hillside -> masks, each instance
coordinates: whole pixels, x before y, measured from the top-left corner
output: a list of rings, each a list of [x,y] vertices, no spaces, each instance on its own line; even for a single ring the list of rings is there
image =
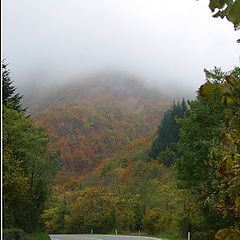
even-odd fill
[[[163,112],[169,104],[171,100],[156,90],[149,89],[139,80],[132,76],[116,73],[105,73],[90,77],[87,79],[73,82],[62,87],[47,95],[40,101],[31,105],[30,108],[38,126],[47,127],[49,134],[53,137],[54,143],[53,148],[59,150],[61,155],[61,162],[65,173],[80,175],[84,175],[95,168],[105,159],[110,157],[131,142],[140,137],[147,137],[155,131],[160,121]]]
[[[112,157],[107,159],[96,168],[85,178],[83,182],[83,186],[86,187],[93,186],[98,184],[103,185],[115,186],[123,184],[129,184],[132,180],[136,180],[137,176],[147,177],[146,172],[142,171],[149,163],[148,159],[147,152],[151,146],[153,138],[155,137],[155,133],[150,136],[145,138],[140,137],[126,146],[121,151],[114,153]],[[156,161],[155,165],[159,165]],[[153,179],[155,176],[153,174]]]

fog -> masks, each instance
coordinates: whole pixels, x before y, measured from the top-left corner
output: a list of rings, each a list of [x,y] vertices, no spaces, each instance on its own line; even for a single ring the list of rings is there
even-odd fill
[[[204,68],[211,69],[216,65],[224,70],[231,70],[234,66],[239,65],[239,56],[240,44],[235,43],[239,36],[239,31],[235,32],[232,24],[226,20],[213,18],[208,6],[209,0],[173,0],[169,1],[156,0],[22,0],[3,0],[2,46],[3,56],[9,64],[12,78],[16,86],[24,92],[25,86],[31,86],[34,92],[40,84],[41,86],[60,84],[98,72],[111,70],[129,73],[146,80],[149,84],[159,86],[166,95],[193,97],[198,88],[204,81]]]

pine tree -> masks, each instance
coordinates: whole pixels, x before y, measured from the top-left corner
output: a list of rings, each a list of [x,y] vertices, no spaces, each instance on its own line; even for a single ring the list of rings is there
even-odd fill
[[[174,145],[179,139],[179,131],[180,125],[175,121],[179,118],[183,118],[188,109],[186,101],[183,99],[181,103],[177,102],[177,105],[174,101],[172,106],[165,112],[157,131],[157,136],[154,140],[150,149],[148,153],[148,155],[150,159],[154,158],[155,159],[159,156],[160,152],[163,152],[167,150],[172,150],[170,151],[176,152]]]
[[[2,100],[2,104],[6,106],[9,104],[11,104],[11,108],[19,112],[24,111],[27,109],[23,108],[20,102],[23,96],[18,93],[14,93],[16,92],[16,87],[13,86],[13,81],[11,81],[10,71],[8,68],[8,64],[4,63],[4,60],[2,63],[2,94],[3,92]]]

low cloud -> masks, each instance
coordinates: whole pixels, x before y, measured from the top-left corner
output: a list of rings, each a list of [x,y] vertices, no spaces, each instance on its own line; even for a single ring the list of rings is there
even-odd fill
[[[114,70],[131,73],[145,80],[152,85],[156,84],[169,95],[184,95],[193,96],[200,84],[204,82],[203,68],[211,69],[215,66],[221,67],[225,70],[229,70],[239,63],[239,46],[236,42],[238,32],[234,32],[232,24],[225,20],[212,18],[210,9],[208,7],[208,1],[184,1],[174,0],[170,1],[152,0],[58,0],[3,0],[3,56],[9,62],[14,82],[21,89],[26,89],[25,85],[32,86],[34,92],[34,86],[61,83],[99,71]]]

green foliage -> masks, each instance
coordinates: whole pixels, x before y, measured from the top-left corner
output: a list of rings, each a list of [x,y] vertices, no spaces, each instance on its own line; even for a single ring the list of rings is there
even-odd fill
[[[116,230],[117,228],[119,232],[130,232],[134,229],[135,230],[137,229],[135,225],[134,227],[134,213],[128,201],[124,198],[120,198],[116,203]]]
[[[39,218],[44,206],[49,190],[49,185],[53,176],[56,171],[58,155],[55,153],[48,150],[48,138],[42,129],[34,127],[33,121],[30,117],[26,117],[23,111],[19,112],[11,108],[3,106],[3,192],[4,214],[4,226],[8,227],[15,226],[23,229],[26,231],[32,231],[39,227]]]
[[[180,121],[181,126],[180,135],[180,139],[177,145],[178,153],[179,157],[176,162],[177,177],[182,183],[185,188],[190,188],[197,192],[202,193],[211,186],[211,182],[216,176],[216,165],[217,157],[216,157],[210,161],[210,149],[213,145],[212,139],[220,135],[222,127],[222,121],[224,117],[223,106],[214,100],[208,100],[198,97],[196,100],[189,102],[190,110],[185,116],[184,120]]]
[[[170,166],[173,162],[175,160],[174,153],[171,153],[176,151],[174,145],[178,140],[179,138],[179,130],[180,126],[177,121],[177,119],[182,118],[183,118],[185,114],[187,111],[187,105],[184,99],[183,99],[181,103],[178,102],[177,104],[173,103],[173,104],[170,108],[170,109],[165,112],[157,131],[157,136],[154,140],[150,149],[148,153],[149,157],[154,159],[158,158],[158,162],[163,162],[167,165],[165,166]],[[164,159],[162,161],[160,155],[159,157],[160,152]]]
[[[233,216],[235,220],[235,227],[239,229],[240,209],[240,136],[240,85],[240,68],[235,68],[230,75],[225,75],[222,80],[217,86],[213,83],[203,84],[200,89],[200,94],[205,98],[214,98],[224,106],[224,117],[223,122],[224,126],[220,135],[223,140],[220,144],[215,144],[212,149],[212,152],[219,154],[219,159],[221,162],[218,167],[218,178],[215,180],[214,185],[215,192],[211,197],[214,201],[217,208],[224,213],[225,216]],[[226,91],[217,92],[216,88],[220,86]],[[202,94],[202,89],[205,92],[209,92],[212,94]],[[219,78],[218,74],[211,77],[214,78]]]
[[[30,240],[50,240],[51,239],[47,233],[44,233],[40,232],[42,233],[27,234],[27,238]]]
[[[171,150],[171,149],[167,147],[165,150],[160,152],[156,159],[159,162],[164,164],[165,166],[170,167],[175,161],[177,157],[177,156],[176,152]]]
[[[97,186],[99,187],[88,188],[82,192],[76,201],[72,206],[70,214],[67,218],[67,232],[78,233],[90,233],[93,228],[95,233],[107,232],[114,229],[116,222],[115,208],[114,208],[116,200],[117,200],[113,193],[109,189],[105,187]]]
[[[130,230],[136,231],[141,230],[143,229],[143,225],[142,222],[143,216],[145,212],[145,206],[143,202],[142,198],[139,194],[135,194],[130,200],[129,198],[129,206],[133,213],[133,224],[134,224],[132,229]]]
[[[213,17],[218,17],[225,18],[225,16],[227,20],[233,23],[235,31],[240,29],[240,0],[210,0],[209,7],[213,13]],[[240,43],[240,39],[238,39],[237,42]]]
[[[230,229],[224,228],[226,229],[222,229],[218,231],[215,235],[214,240],[239,240],[240,238],[240,232],[236,230],[232,229]]]
[[[149,209],[144,216],[143,221],[143,226],[145,231],[153,235],[155,233],[160,233],[165,232],[166,229],[169,224],[170,218],[168,212],[165,212],[160,209],[161,208],[156,208],[154,209]]]
[[[224,73],[217,69],[210,71],[205,70],[207,82],[199,88],[199,95],[197,99],[189,103],[190,107],[189,111],[181,122],[181,136],[177,146],[179,153],[179,157],[176,162],[175,167],[176,173],[180,186],[184,188],[191,189],[193,196],[195,196],[199,207],[205,219],[207,226],[202,224],[201,231],[208,228],[216,231],[219,229],[226,227],[234,226],[238,228],[239,218],[239,157],[239,121],[240,117],[239,112],[239,98],[240,94],[239,81],[239,68],[235,68],[231,73]]]
[[[224,74],[220,74],[215,71],[215,74],[210,72],[205,69],[206,76],[208,80],[208,82],[201,86],[199,90],[199,93],[201,97],[206,98],[214,98],[219,97],[222,104],[233,105],[237,105],[239,100],[238,97],[238,81],[231,75]],[[237,68],[233,71],[237,74],[239,68]],[[209,79],[213,79],[212,83]]]
[[[1,239],[5,240],[9,239],[18,240],[30,240],[27,237],[25,232],[20,229],[14,228],[10,228],[12,229],[3,229],[2,233],[2,237]]]
[[[168,234],[161,234],[159,235],[154,235],[153,237],[161,238],[171,240],[185,240],[188,238],[183,238]]]
[[[2,97],[2,101],[3,105],[8,106],[6,105],[11,104],[12,108],[18,112],[25,111],[20,102],[23,96],[22,96],[18,93],[14,93],[16,92],[16,88],[12,85],[13,83],[13,81],[11,81],[10,71],[8,68],[8,64],[5,63],[3,59],[2,66],[2,92],[3,96]]]
[[[239,30],[240,26],[240,1],[238,0],[210,0],[209,8],[214,12],[216,10],[218,11],[214,13],[213,17],[219,17],[223,18],[226,17],[228,21],[232,22],[234,25],[235,30]]]
[[[169,169],[155,161],[148,162],[144,159],[136,157],[141,155],[140,152],[147,158],[146,150],[151,144],[151,137],[147,140],[142,138],[137,140],[120,153],[116,154],[115,158],[107,160],[105,164],[101,165],[91,174],[96,178],[93,185],[89,180],[93,178],[89,175],[83,183],[83,186],[89,186],[83,190],[72,189],[68,193],[61,184],[54,187],[58,189],[48,207],[42,217],[49,233],[72,232],[90,233],[92,227],[95,232],[111,232],[116,228],[120,232],[131,232],[146,231],[143,222],[144,217],[147,211],[158,208],[162,219],[166,214],[168,221],[165,230],[169,232],[178,232],[179,227],[178,224],[182,221],[182,217],[191,219],[189,212],[191,212],[191,216],[196,214],[192,207],[193,203],[185,191],[176,189],[175,179],[171,177]],[[109,204],[107,199],[105,204],[101,204],[100,198],[104,199],[111,195],[114,192],[114,199],[110,197],[113,201]],[[160,225],[156,226],[155,232],[160,231]],[[186,232],[188,227],[182,226],[182,231]],[[149,225],[147,218],[144,221],[145,226]],[[108,220],[108,228],[103,226]],[[64,213],[60,214],[61,208]],[[107,220],[104,217],[109,216]]]

